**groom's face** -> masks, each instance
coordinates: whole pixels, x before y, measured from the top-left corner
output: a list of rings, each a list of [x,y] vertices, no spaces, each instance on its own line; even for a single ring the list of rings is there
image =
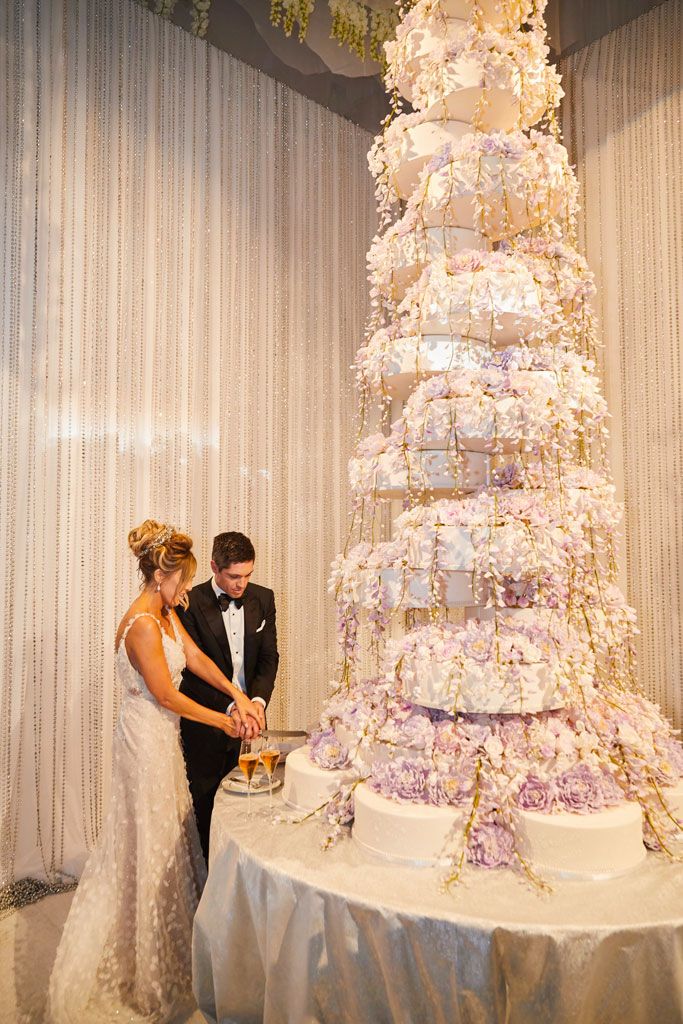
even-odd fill
[[[254,566],[254,561],[234,563],[220,570],[215,562],[211,560],[211,566],[213,570],[218,587],[231,597],[237,598],[241,597],[253,572]]]

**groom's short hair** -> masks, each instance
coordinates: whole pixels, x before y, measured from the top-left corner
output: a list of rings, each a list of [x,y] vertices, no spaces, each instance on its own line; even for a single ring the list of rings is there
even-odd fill
[[[212,550],[212,559],[221,571],[234,563],[251,562],[255,560],[255,550],[251,541],[244,534],[237,532],[226,532],[218,535],[214,538]]]

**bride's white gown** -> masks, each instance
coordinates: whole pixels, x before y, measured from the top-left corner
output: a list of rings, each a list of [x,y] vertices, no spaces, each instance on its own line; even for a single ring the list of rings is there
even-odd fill
[[[113,770],[110,806],[98,843],[88,860],[77,889],[57,953],[49,989],[48,1020],[56,1024],[92,1024],[96,1022],[168,1022],[191,1006],[191,934],[193,918],[205,878],[205,868],[192,808],[179,737],[179,717],[158,704],[128,659],[124,640],[137,615],[128,622],[116,655],[123,697],[113,748]],[[162,631],[164,651],[174,686],[178,687],[186,660],[173,614],[174,640]]]

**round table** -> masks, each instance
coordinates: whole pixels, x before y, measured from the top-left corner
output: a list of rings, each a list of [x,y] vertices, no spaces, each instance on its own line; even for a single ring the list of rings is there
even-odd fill
[[[322,851],[323,826],[316,818],[300,824],[272,822],[266,796],[252,797],[252,818],[246,818],[246,799],[219,791],[213,815],[209,877],[195,919],[193,950],[194,986],[198,1005],[209,1021],[224,1024],[428,1024],[680,1024],[683,1020],[683,867],[653,855],[634,873],[607,882],[555,881],[553,895],[541,897],[510,871],[471,870],[461,886],[447,894],[440,889],[442,871],[372,860],[348,837],[331,850]],[[274,795],[275,813],[287,813],[279,794]]]

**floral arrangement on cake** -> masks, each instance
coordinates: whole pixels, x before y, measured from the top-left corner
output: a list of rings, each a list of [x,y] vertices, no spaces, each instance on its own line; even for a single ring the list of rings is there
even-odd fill
[[[607,410],[595,369],[594,278],[576,247],[577,183],[556,129],[554,109],[562,95],[558,76],[548,65],[542,0],[471,0],[469,22],[449,21],[444,0],[419,0],[399,23],[395,42],[387,45],[387,85],[414,103],[413,112],[402,112],[400,98],[369,154],[383,225],[368,255],[372,307],[367,336],[355,362],[363,409],[376,402],[376,415],[367,417],[348,469],[354,508],[347,548],[333,563],[329,585],[337,606],[340,673],[307,748],[308,767],[339,784],[333,797],[310,810],[327,818],[326,844],[344,835],[370,793],[387,815],[408,804],[452,812],[447,883],[458,881],[468,863],[483,868],[514,867],[543,888],[529,822],[550,815],[567,828],[593,814],[608,829],[611,811],[624,814],[641,857],[644,844],[673,858],[683,833],[683,748],[660,709],[641,693],[635,681],[636,617],[619,588],[616,547],[622,514],[606,458]],[[474,81],[482,93],[468,125],[449,119]],[[486,125],[489,100],[498,89],[516,101],[495,109],[504,124]],[[402,511],[385,505],[398,495]],[[399,415],[389,400],[404,400]]]

